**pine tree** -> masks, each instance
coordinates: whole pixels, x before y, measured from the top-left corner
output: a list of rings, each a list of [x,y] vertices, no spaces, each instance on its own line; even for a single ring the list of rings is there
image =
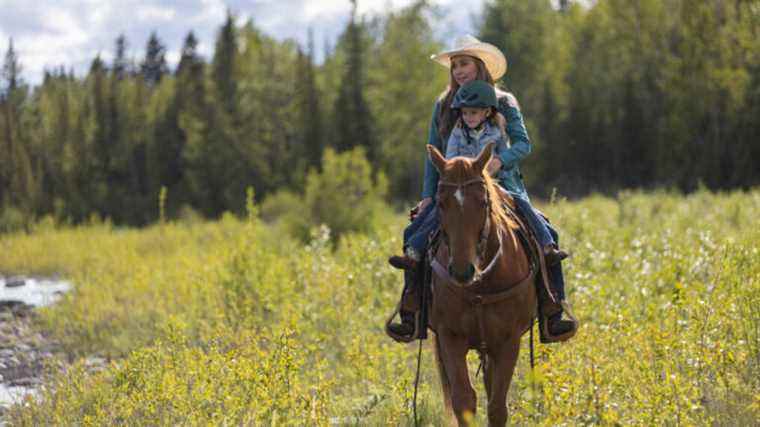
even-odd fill
[[[322,110],[320,104],[320,94],[317,86],[314,65],[314,54],[313,33],[310,28],[309,33],[308,53],[304,54],[299,48],[297,60],[298,67],[296,95],[299,99],[300,121],[302,127],[301,136],[304,147],[302,151],[303,158],[306,168],[319,165],[323,149],[323,133]]]
[[[93,131],[88,136],[90,140],[88,144],[93,153],[94,162],[91,179],[99,185],[94,193],[90,194],[90,199],[100,215],[110,216],[107,199],[111,175],[111,167],[112,147],[109,140],[109,121],[107,91],[107,71],[104,63],[98,54],[91,64],[88,76],[88,95],[90,107],[89,112],[89,117]]]
[[[185,38],[181,52],[181,56],[176,71],[177,76],[181,75],[184,73],[190,73],[197,72],[199,67],[202,67],[203,61],[198,55],[197,51],[198,41],[193,31],[190,31]]]
[[[13,40],[12,37],[9,41],[9,47],[6,53],[2,71],[2,77],[3,85],[0,89],[0,98],[8,98],[16,89],[20,88],[23,84],[21,77],[22,66],[18,60],[13,44]]]
[[[144,80],[149,87],[154,87],[159,84],[164,75],[168,73],[168,69],[165,58],[166,48],[159,39],[155,31],[151,33],[146,48],[146,55],[144,60],[141,64],[140,69]]]
[[[4,139],[5,144],[0,144],[0,191],[0,205],[18,206],[25,211],[31,210],[36,194],[34,194],[35,180],[32,162],[28,154],[26,140],[26,131],[23,127],[22,109],[26,101],[27,89],[20,74],[22,67],[14,49],[11,38],[2,69],[2,77],[0,89],[0,115],[2,115],[2,125],[3,133],[0,138]]]
[[[122,80],[129,74],[129,64],[126,56],[127,42],[126,38],[122,33],[116,40],[116,44],[115,55],[112,67],[112,72],[117,80]]]
[[[149,157],[151,161],[152,188],[156,189],[165,186],[172,195],[172,200],[176,201],[175,206],[188,200],[187,189],[179,187],[185,173],[185,157],[183,153],[187,142],[187,133],[180,123],[184,114],[186,121],[190,116],[195,120],[201,117],[204,104],[203,63],[197,52],[197,40],[192,30],[186,37],[182,48],[180,61],[176,70],[176,83],[174,87],[173,96],[162,116],[158,119],[153,133],[154,139]]]
[[[235,115],[237,103],[237,80],[235,74],[235,62],[238,49],[237,32],[232,14],[228,11],[226,21],[224,25],[221,29],[217,38],[214,55],[212,63],[212,77],[219,100],[222,103],[224,111],[231,116]]]
[[[346,60],[337,98],[334,107],[334,124],[336,128],[336,147],[340,150],[347,150],[357,146],[365,147],[368,159],[373,162],[377,157],[376,139],[372,125],[373,119],[364,95],[365,79],[363,68],[364,54],[363,30],[362,26],[356,22],[357,0],[352,0],[352,9],[351,18],[342,39],[343,46],[346,54]]]

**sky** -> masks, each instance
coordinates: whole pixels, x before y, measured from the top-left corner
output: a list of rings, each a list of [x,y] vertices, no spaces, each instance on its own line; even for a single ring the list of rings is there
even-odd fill
[[[128,55],[138,61],[143,57],[146,43],[151,31],[155,30],[167,49],[167,60],[172,67],[176,66],[182,42],[189,31],[193,30],[199,42],[199,52],[207,59],[211,57],[216,33],[223,23],[228,9],[236,16],[240,24],[252,19],[256,27],[279,40],[294,39],[305,46],[309,28],[313,29],[317,59],[321,57],[320,46],[334,43],[350,17],[351,5],[349,0],[132,0],[0,0],[0,51],[4,58],[11,37],[22,68],[22,79],[31,85],[40,84],[44,70],[64,65],[67,70],[72,68],[78,77],[85,74],[97,54],[108,64],[113,57],[116,38],[122,33],[127,37]],[[483,0],[433,0],[437,12],[433,25],[437,37],[447,45],[457,36],[474,31],[475,23],[482,7]],[[365,17],[408,6],[413,0],[359,0],[358,13]]]

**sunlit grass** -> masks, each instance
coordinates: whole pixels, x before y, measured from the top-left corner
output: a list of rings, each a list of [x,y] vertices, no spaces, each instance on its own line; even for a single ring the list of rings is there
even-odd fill
[[[43,310],[40,327],[50,330],[73,355],[101,354],[113,360],[108,370],[90,376],[79,364],[53,378],[39,399],[11,410],[13,424],[91,424],[170,425],[182,424],[319,425],[410,425],[416,347],[394,344],[381,329],[400,292],[401,276],[384,263],[389,254],[398,252],[404,220],[400,215],[367,235],[348,235],[334,248],[324,230],[315,230],[312,242],[305,246],[253,218],[243,221],[230,217],[214,223],[193,224],[167,223],[141,230],[119,229],[104,223],[70,229],[42,223],[32,234],[0,236],[0,272],[63,275],[77,286],[59,305]],[[525,350],[510,393],[511,423],[521,425],[619,424],[624,425],[700,424],[749,425],[760,417],[760,225],[760,192],[717,194],[702,192],[692,195],[625,193],[614,199],[595,196],[576,202],[561,201],[543,206],[560,230],[564,246],[574,254],[566,265],[569,296],[583,325],[577,337],[564,345],[538,346],[538,370],[530,376]],[[444,416],[431,352],[426,342],[418,410],[425,422],[440,425]],[[479,410],[475,422],[484,425],[483,388],[478,377]]]

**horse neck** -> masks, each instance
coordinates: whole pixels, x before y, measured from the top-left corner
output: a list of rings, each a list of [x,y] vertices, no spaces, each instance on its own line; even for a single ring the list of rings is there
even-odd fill
[[[504,223],[492,208],[490,215],[491,226],[487,240],[486,248],[483,259],[484,265],[480,267],[485,268],[497,254],[500,244],[502,248],[501,259],[497,260],[493,270],[490,275],[495,277],[504,278],[504,283],[500,280],[493,287],[500,288],[509,283],[515,283],[524,277],[527,273],[529,269],[526,256],[521,250],[521,244],[515,233],[509,225]],[[499,239],[498,233],[501,233],[501,239]]]

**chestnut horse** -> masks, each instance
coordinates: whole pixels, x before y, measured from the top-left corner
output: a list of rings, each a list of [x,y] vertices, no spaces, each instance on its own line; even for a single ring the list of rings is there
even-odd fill
[[[503,209],[502,192],[485,171],[492,156],[493,143],[489,143],[475,160],[459,157],[447,161],[435,147],[427,145],[428,153],[440,176],[436,200],[440,217],[442,241],[432,261],[432,299],[429,325],[436,334],[435,347],[447,414],[453,410],[459,425],[466,425],[476,413],[476,395],[469,378],[466,355],[473,348],[480,353],[483,363],[489,425],[504,426],[507,420],[507,394],[517,361],[522,334],[531,327],[537,304],[533,268],[514,229],[515,225]]]

